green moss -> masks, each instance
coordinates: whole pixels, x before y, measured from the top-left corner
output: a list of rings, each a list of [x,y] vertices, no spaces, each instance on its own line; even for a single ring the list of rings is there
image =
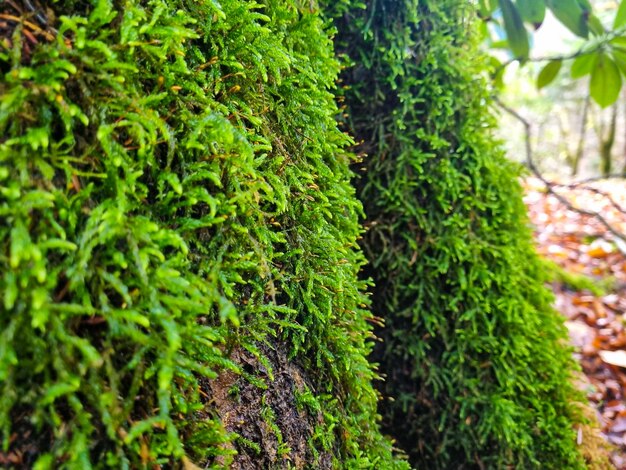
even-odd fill
[[[571,272],[552,261],[544,258],[542,261],[549,281],[561,283],[569,288],[577,291],[584,290],[589,290],[593,295],[600,296],[605,295],[613,282],[610,278],[600,280],[596,280],[583,274]]]
[[[0,133],[0,246],[0,418],[4,452],[25,450],[24,464],[62,468],[170,466],[185,459],[217,466],[227,465],[235,451],[261,448],[231,434],[221,423],[219,412],[206,402],[201,385],[227,371],[241,375],[243,367],[228,357],[232,350],[247,350],[273,376],[261,348],[283,345],[311,382],[307,406],[319,408],[321,418],[309,441],[314,454],[329,453],[336,466],[388,468],[397,465],[376,424],[376,395],[370,384],[375,374],[365,357],[372,346],[364,282],[356,280],[364,258],[356,246],[360,205],[350,184],[348,138],[336,127],[332,86],[339,68],[329,39],[313,3],[268,1],[257,3],[238,0],[58,1],[27,23],[11,23],[11,31],[0,43]],[[13,432],[40,436],[32,442],[10,440]],[[264,379],[250,370],[244,376],[263,387]]]
[[[337,47],[351,65],[343,74],[347,123],[359,142],[358,151],[365,154],[363,176],[358,181],[360,198],[365,205],[369,229],[362,243],[371,264],[368,272],[374,279],[373,310],[386,321],[379,333],[384,341],[375,356],[387,378],[380,391],[388,398],[382,408],[386,431],[396,438],[416,466],[431,468],[583,468],[576,446],[573,425],[579,414],[572,402],[581,398],[570,382],[573,365],[561,319],[551,306],[552,296],[544,286],[545,271],[533,248],[517,177],[519,169],[506,161],[491,132],[495,124],[485,79],[486,61],[477,48],[472,4],[457,0],[435,1],[387,0],[365,2],[366,9],[346,3],[327,3],[338,30]]]

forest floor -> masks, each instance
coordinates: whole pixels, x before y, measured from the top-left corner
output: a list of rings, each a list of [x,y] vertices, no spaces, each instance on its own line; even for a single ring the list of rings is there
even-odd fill
[[[554,187],[556,191],[569,202],[570,207],[552,194],[548,194],[544,186],[539,180],[531,178],[525,181],[526,194],[525,200],[535,232],[535,237],[540,254],[562,267],[565,271],[593,279],[593,283],[585,282],[580,276],[569,278],[557,274],[552,285],[556,298],[556,309],[564,315],[577,358],[586,377],[583,387],[590,402],[596,410],[602,434],[614,447],[611,451],[611,461],[617,469],[626,469],[626,242],[613,233],[597,218],[572,210],[572,206],[600,214],[616,233],[626,234],[626,180],[608,180],[575,187]]]

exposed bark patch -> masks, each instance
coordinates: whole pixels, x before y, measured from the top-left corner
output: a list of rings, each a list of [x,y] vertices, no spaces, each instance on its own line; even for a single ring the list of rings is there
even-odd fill
[[[12,427],[12,433],[9,440],[9,447],[7,452],[3,452],[0,448],[0,468],[9,469],[32,468],[41,452],[41,449],[49,449],[52,445],[52,437],[49,430],[39,430],[29,421],[33,410],[27,409],[23,409],[20,411],[14,410],[11,417]]]
[[[232,352],[231,358],[242,366],[246,372],[264,381],[267,388],[256,386],[243,377],[226,370],[215,380],[207,381],[202,386],[211,397],[212,404],[219,415],[224,426],[228,431],[237,433],[240,438],[235,440],[235,446],[238,453],[233,460],[232,469],[251,470],[262,468],[269,469],[303,468],[332,469],[332,456],[326,452],[322,452],[316,457],[309,447],[309,441],[313,434],[316,425],[322,422],[322,416],[296,404],[296,394],[305,392],[309,382],[303,369],[289,361],[285,353],[264,347],[262,352],[271,365],[271,372],[256,358],[245,350],[237,349]]]

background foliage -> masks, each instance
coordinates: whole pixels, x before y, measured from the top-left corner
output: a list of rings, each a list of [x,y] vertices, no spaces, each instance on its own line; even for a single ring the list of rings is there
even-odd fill
[[[502,86],[502,75],[507,65],[517,61],[523,66],[527,60],[544,63],[536,78],[537,88],[543,88],[556,79],[564,63],[568,65],[572,79],[577,80],[589,76],[588,88],[591,98],[603,108],[612,104],[618,99],[622,86],[622,78],[626,73],[626,2],[612,2],[607,16],[606,5],[597,8],[600,1],[578,0],[479,0],[478,14],[484,21],[481,28],[492,49],[507,49],[514,58],[501,64],[494,56],[492,61],[499,65],[494,74],[496,84]],[[575,36],[584,40],[577,49],[569,52],[562,51],[553,57],[532,57],[531,51],[532,39],[536,39],[533,33],[544,25],[548,10],[565,27]]]

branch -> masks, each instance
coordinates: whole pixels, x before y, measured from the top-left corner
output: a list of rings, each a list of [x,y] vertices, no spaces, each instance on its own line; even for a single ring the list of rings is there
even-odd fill
[[[572,189],[579,189],[583,190],[588,191],[601,196],[608,200],[612,207],[621,213],[626,215],[626,210],[618,203],[614,200],[610,194],[597,188],[590,186],[586,185],[582,185],[579,183],[571,183],[567,184],[559,183],[552,182],[551,184],[555,186],[567,188]]]
[[[530,57],[523,59],[514,57],[501,64],[496,70],[496,74],[501,71],[509,65],[515,62],[546,62],[556,60],[560,60],[562,61],[574,59],[580,56],[594,53],[603,48],[608,43],[615,38],[624,35],[626,32],[626,27],[621,27],[616,30],[605,33],[605,35],[598,43],[587,49],[584,48],[588,45],[586,43],[576,51],[569,54],[544,57]]]
[[[498,106],[524,125],[525,133],[526,163],[531,172],[545,185],[548,192],[552,195],[569,209],[584,215],[594,218],[600,222],[602,226],[616,238],[626,243],[626,235],[621,232],[610,223],[600,213],[575,206],[566,198],[560,194],[554,188],[560,186],[568,186],[552,182],[545,178],[538,169],[534,161],[531,142],[531,123],[515,110],[502,102],[497,96],[493,96],[494,101]],[[621,207],[615,204],[620,212],[624,212]]]
[[[525,59],[511,58],[500,65],[496,70],[497,73],[511,64],[515,62],[547,62],[551,61],[558,60],[564,61],[574,59],[580,56],[584,55],[593,54],[605,44],[603,42],[590,49],[585,50],[583,45],[579,50],[569,54],[546,57],[529,57]],[[606,43],[607,42],[611,39],[607,39]]]
[[[609,175],[589,177],[568,184],[574,186],[579,185],[596,182],[597,181],[601,181],[609,179],[625,179],[626,175],[621,173],[617,173],[613,174],[609,174]]]

